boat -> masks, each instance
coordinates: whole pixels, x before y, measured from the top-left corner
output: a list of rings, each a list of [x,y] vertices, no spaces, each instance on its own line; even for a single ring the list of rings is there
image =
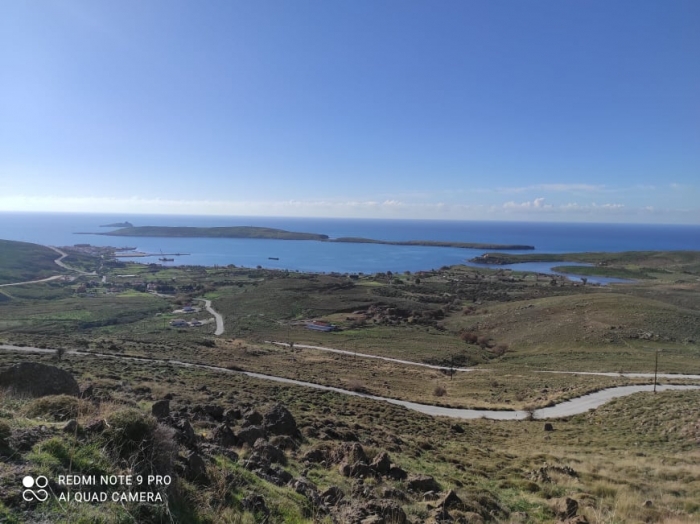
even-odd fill
[[[338,327],[325,321],[310,321],[305,323],[308,329],[325,332],[329,332],[334,330]]]
[[[163,257],[158,259],[158,260],[164,262],[173,262],[174,260],[174,258],[169,258]]]
[[[279,260],[279,257],[268,257],[269,260]]]

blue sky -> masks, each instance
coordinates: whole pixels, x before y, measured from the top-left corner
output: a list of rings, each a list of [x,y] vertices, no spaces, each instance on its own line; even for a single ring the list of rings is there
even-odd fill
[[[97,211],[206,214],[628,222],[700,223],[700,5],[699,1],[468,1],[420,2],[407,0],[299,1],[55,1],[33,2],[0,2],[0,210]]]

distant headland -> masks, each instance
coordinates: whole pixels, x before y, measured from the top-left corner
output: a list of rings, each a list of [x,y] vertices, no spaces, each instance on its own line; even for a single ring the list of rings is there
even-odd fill
[[[365,243],[391,245],[438,247],[448,247],[470,249],[508,250],[534,250],[535,246],[523,245],[455,242],[445,241],[414,240],[406,241],[387,241],[356,237],[344,237],[333,239],[324,234],[294,232],[278,229],[261,227],[245,226],[219,227],[203,227],[127,226],[120,229],[103,233],[78,233],[82,234],[96,234],[108,236],[141,237],[215,238],[242,238],[292,240],[310,240],[343,243]]]
[[[115,223],[98,226],[100,227],[121,228],[133,228],[134,226],[130,222],[126,221],[125,222]]]

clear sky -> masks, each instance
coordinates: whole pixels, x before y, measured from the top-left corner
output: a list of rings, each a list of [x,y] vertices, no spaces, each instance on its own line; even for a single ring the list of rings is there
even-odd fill
[[[700,223],[700,0],[606,0],[476,1],[350,0],[180,1],[18,0],[0,2],[0,210],[27,210],[104,212],[576,221]]]

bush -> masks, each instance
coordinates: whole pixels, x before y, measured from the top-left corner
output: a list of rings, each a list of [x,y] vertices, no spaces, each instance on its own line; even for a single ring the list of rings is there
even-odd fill
[[[88,413],[91,408],[90,404],[73,396],[65,395],[53,395],[36,399],[29,404],[25,409],[26,415],[31,418],[35,418],[42,417],[57,421],[62,421],[76,418],[82,414]]]
[[[474,333],[469,331],[465,331],[460,334],[460,339],[467,343],[472,344],[476,343],[478,339],[477,335]]]
[[[5,447],[8,445],[8,441],[11,435],[11,429],[9,425],[4,421],[0,421],[0,447]]]
[[[115,458],[123,461],[138,474],[158,474],[163,475],[172,473],[174,460],[177,453],[177,445],[174,438],[174,430],[158,423],[154,417],[136,409],[128,408],[112,413],[107,419],[108,429],[104,434],[106,447]]]
[[[433,392],[434,396],[438,397],[442,397],[446,395],[447,391],[445,387],[441,386],[436,386]]]

